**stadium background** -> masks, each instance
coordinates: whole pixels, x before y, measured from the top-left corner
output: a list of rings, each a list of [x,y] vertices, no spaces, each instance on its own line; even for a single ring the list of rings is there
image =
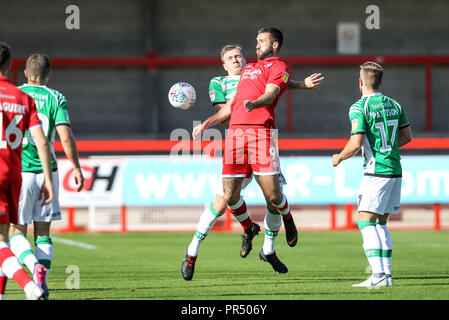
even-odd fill
[[[10,44],[15,58],[11,78],[19,84],[24,83],[23,68],[25,57],[34,52],[47,53],[53,60],[53,75],[48,85],[64,93],[69,102],[71,120],[88,178],[98,171],[100,177],[110,177],[97,183],[90,178],[91,190],[85,190],[81,196],[64,194],[62,198],[66,220],[54,226],[69,230],[130,230],[179,229],[192,231],[203,208],[211,198],[195,204],[170,202],[170,194],[164,204],[141,203],[133,205],[123,203],[123,194],[129,187],[120,169],[137,155],[147,162],[145,173],[151,174],[151,161],[156,161],[158,155],[168,155],[174,144],[170,139],[175,129],[192,130],[192,121],[205,119],[212,112],[207,91],[212,76],[224,74],[218,56],[222,45],[238,42],[249,60],[254,59],[256,31],[262,26],[275,25],[284,32],[285,41],[280,54],[290,62],[293,79],[301,79],[313,72],[322,72],[327,79],[318,92],[303,91],[286,94],[278,104],[277,119],[280,139],[299,139],[280,142],[281,156],[329,156],[343,145],[348,135],[347,109],[359,96],[357,81],[358,64],[369,58],[385,64],[383,92],[398,99],[404,107],[411,123],[415,140],[413,145],[402,152],[406,156],[424,156],[422,168],[432,170],[434,161],[441,169],[441,177],[430,181],[426,186],[429,194],[436,197],[405,205],[395,226],[409,228],[441,228],[448,225],[449,173],[444,168],[449,148],[448,110],[449,44],[448,2],[443,0],[428,3],[416,0],[404,1],[284,1],[275,4],[271,1],[195,1],[189,6],[183,1],[57,1],[3,0],[0,12],[0,39]],[[295,201],[293,208],[301,226],[317,229],[350,228],[354,226],[354,202],[334,203],[323,194],[324,201],[306,205]],[[169,87],[177,81],[189,81],[197,90],[197,104],[188,111],[177,110],[168,105],[167,94]],[[337,52],[337,24],[341,22],[354,22],[360,25],[360,52],[356,55],[342,55]],[[365,26],[366,6],[376,4],[380,10],[380,29],[368,30]],[[80,29],[66,29],[66,7],[74,3],[80,9]],[[264,206],[255,205],[250,209],[258,221],[263,218]],[[226,219],[218,227],[232,229],[232,223]],[[347,169],[359,172],[358,164]],[[118,167],[117,176],[112,175],[114,166]],[[114,187],[120,188],[119,195],[112,192]],[[64,170],[61,186],[68,173]],[[176,170],[182,175],[185,168]]]

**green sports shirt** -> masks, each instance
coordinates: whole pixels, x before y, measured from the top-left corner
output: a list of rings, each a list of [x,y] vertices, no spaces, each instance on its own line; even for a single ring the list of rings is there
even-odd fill
[[[34,99],[38,113],[38,116],[41,122],[43,131],[51,146],[52,156],[52,169],[56,171],[57,167],[56,157],[53,146],[55,140],[56,130],[56,126],[61,125],[70,125],[67,109],[67,102],[65,97],[59,92],[44,85],[34,85],[24,84],[18,88],[30,96]],[[27,129],[24,136],[22,146],[22,171],[27,172],[42,172],[42,167],[34,140]]]
[[[351,134],[365,134],[362,149],[364,156],[364,162],[363,167],[365,175],[396,177],[402,176],[402,169],[400,161],[398,138],[398,130],[409,126],[409,123],[402,107],[397,101],[386,96],[379,92],[363,96],[349,108],[349,117],[351,124]]]
[[[231,75],[227,76],[223,76],[215,77],[210,81],[209,90],[209,96],[213,105],[220,103],[225,103],[233,99],[235,95],[238,84],[240,79],[240,75]]]

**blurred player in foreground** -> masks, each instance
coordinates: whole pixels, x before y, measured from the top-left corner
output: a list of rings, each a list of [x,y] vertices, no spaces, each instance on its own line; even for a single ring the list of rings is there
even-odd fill
[[[19,208],[19,218],[18,223],[11,226],[10,248],[22,264],[26,265],[33,274],[36,282],[45,292],[44,298],[48,299],[49,292],[46,282],[50,271],[53,254],[53,248],[50,236],[50,226],[52,221],[61,220],[61,211],[58,198],[59,182],[56,159],[53,149],[56,131],[57,132],[66,155],[71,162],[74,169],[73,174],[77,192],[81,191],[85,182],[80,166],[78,153],[75,138],[71,129],[68,114],[66,98],[59,92],[46,86],[50,76],[51,70],[50,60],[45,54],[33,54],[27,59],[25,73],[28,82],[19,88],[35,100],[45,136],[50,141],[53,156],[51,160],[53,180],[53,185],[55,196],[51,202],[42,207],[38,199],[39,190],[44,178],[35,143],[31,136],[27,132],[23,141],[22,164],[22,177],[23,181],[20,195]],[[32,246],[26,237],[28,224],[33,223],[34,228],[35,254]],[[38,278],[36,270],[39,265],[44,265],[47,271],[44,278]]]
[[[389,214],[399,214],[402,175],[399,148],[410,142],[412,138],[410,126],[404,111],[398,102],[382,94],[379,90],[383,74],[383,67],[373,62],[367,62],[360,66],[359,88],[363,96],[349,108],[349,118],[351,122],[351,137],[341,153],[332,155],[332,163],[335,167],[342,161],[356,155],[361,148],[364,159],[364,176],[360,186],[358,198],[358,225],[362,235],[365,253],[371,268],[372,274],[370,278],[361,283],[352,286],[357,287],[371,287],[394,286],[391,270],[392,240],[386,224]]]
[[[11,63],[11,55],[9,46],[0,42],[0,132],[1,136],[0,143],[0,298],[3,298],[7,278],[13,278],[24,290],[28,300],[37,300],[43,297],[44,291],[32,281],[8,246],[8,238],[10,223],[15,225],[18,221],[18,205],[22,180],[21,175],[22,167],[21,163],[22,141],[26,128],[32,134],[40,160],[42,161],[43,179],[42,183],[37,191],[37,197],[44,200],[39,205],[49,204],[53,198],[53,192],[51,170],[51,156],[49,144],[43,132],[38,116],[34,100],[11,83],[7,78]],[[46,268],[42,265],[36,265],[38,277],[45,277]]]

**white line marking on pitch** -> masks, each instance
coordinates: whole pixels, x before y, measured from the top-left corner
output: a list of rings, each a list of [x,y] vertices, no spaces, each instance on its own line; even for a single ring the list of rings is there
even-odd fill
[[[77,241],[66,239],[61,238],[52,236],[51,239],[57,242],[73,246],[75,246],[90,250],[94,250],[98,248],[97,246]]]

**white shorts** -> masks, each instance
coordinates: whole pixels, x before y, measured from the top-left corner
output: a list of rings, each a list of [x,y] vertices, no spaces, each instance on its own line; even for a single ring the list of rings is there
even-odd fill
[[[388,178],[373,176],[364,176],[361,183],[358,195],[358,211],[370,212],[381,215],[387,213],[394,214],[398,214],[400,206],[401,186],[402,178]]]
[[[40,190],[44,181],[44,174],[40,173],[22,172],[22,185],[19,202],[18,223],[22,225],[26,224],[30,224],[34,221],[41,222],[48,222],[62,220],[60,207],[58,199],[59,191],[59,184],[58,171],[52,172],[54,198],[51,203],[41,206],[43,199],[39,200],[39,196]]]

